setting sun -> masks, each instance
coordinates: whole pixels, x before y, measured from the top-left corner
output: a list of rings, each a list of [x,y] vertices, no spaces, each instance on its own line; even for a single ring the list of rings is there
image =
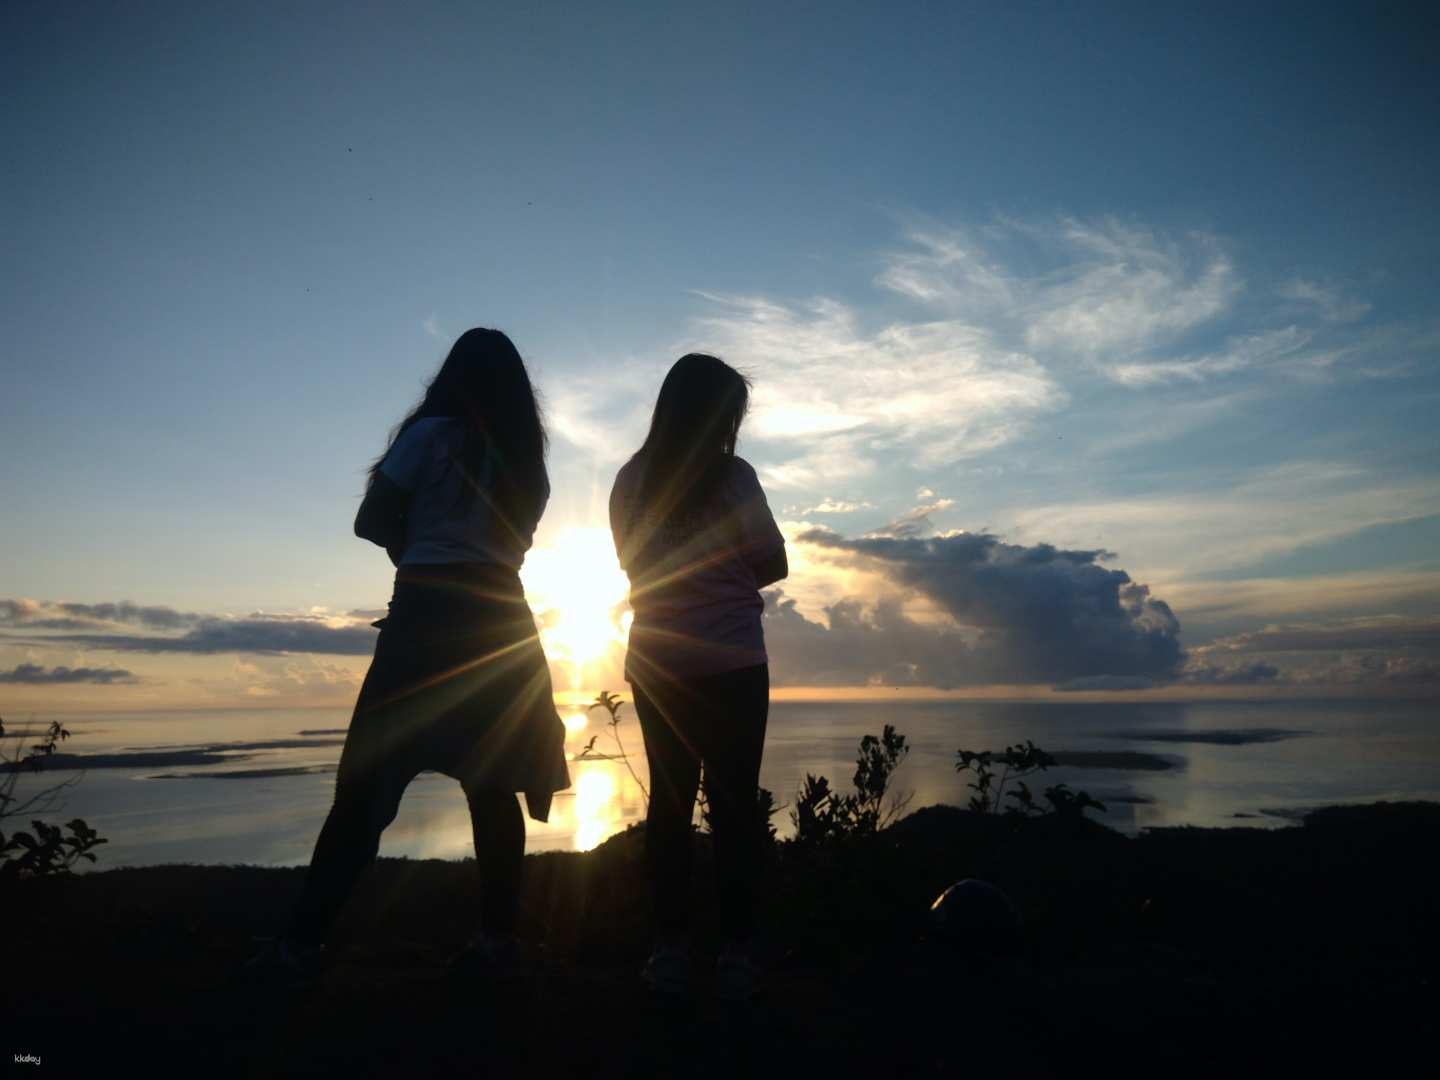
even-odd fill
[[[627,595],[628,580],[618,564],[609,529],[576,527],[565,530],[550,545],[533,549],[526,558],[521,574],[529,603],[539,618],[541,638],[548,656],[574,666],[574,689],[583,685],[585,667],[606,658],[612,648],[624,642],[625,620],[621,609]]]

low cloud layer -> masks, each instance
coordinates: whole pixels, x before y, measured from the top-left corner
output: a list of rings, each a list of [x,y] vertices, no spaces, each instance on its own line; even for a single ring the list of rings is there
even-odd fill
[[[1226,636],[1198,649],[1184,679],[1194,683],[1239,684],[1277,683],[1358,687],[1417,687],[1440,686],[1440,619],[1393,616],[1373,616],[1313,622],[1271,625],[1255,631]]]
[[[1213,643],[1206,651],[1215,653],[1262,652],[1300,652],[1368,650],[1440,652],[1440,619],[1407,618],[1383,616],[1316,622],[1271,625],[1257,631],[1228,636]]]
[[[206,617],[193,613],[180,612],[168,607],[138,605],[128,601],[89,604],[70,602],[45,602],[24,598],[0,599],[0,627],[22,627],[35,630],[53,630],[72,631],[126,627],[157,631],[173,631],[196,625]]]
[[[275,615],[259,613],[240,618],[177,612],[169,608],[140,606],[129,602],[89,604],[45,602],[23,599],[0,600],[0,626],[14,628],[13,632],[0,633],[0,643],[6,639],[29,646],[61,645],[119,652],[212,654],[231,653],[264,655],[313,654],[368,656],[373,651],[376,632],[367,622],[316,615]]]
[[[110,684],[134,681],[132,672],[120,668],[69,667],[61,665],[49,668],[32,663],[22,663],[8,671],[0,670],[0,684],[46,685],[91,683],[96,684]]]
[[[313,653],[336,655],[368,655],[373,651],[376,632],[368,626],[332,626],[318,620],[304,619],[268,618],[264,619],[206,620],[183,635],[173,637],[112,634],[79,634],[65,636],[66,643],[92,648],[127,652],[208,654],[235,653],[270,655]]]
[[[963,688],[998,684],[1043,686],[1062,691],[1121,692],[1162,688],[1347,688],[1356,692],[1427,693],[1440,685],[1440,620],[1425,617],[1371,616],[1276,624],[1183,649],[1178,618],[1168,603],[1120,569],[1108,567],[1109,552],[1008,543],[989,533],[932,534],[924,515],[929,503],[881,530],[853,539],[823,528],[809,528],[794,539],[812,572],[836,574],[862,592],[803,609],[784,586],[765,592],[764,627],[775,685]],[[0,613],[15,631],[0,634],[0,644],[152,654],[234,655],[234,667],[218,690],[248,699],[352,692],[364,669],[333,657],[369,657],[376,634],[357,611],[340,618],[320,615],[183,616],[193,623],[178,633],[40,631],[61,604],[0,600]],[[0,672],[0,684],[29,687],[128,684],[140,680],[124,666],[48,665],[27,660]],[[73,617],[168,621],[165,609],[95,603]]]
[[[1271,684],[1282,680],[1282,671],[1276,664],[1258,660],[1247,663],[1229,664],[1196,664],[1189,667],[1183,672],[1182,681],[1196,685],[1227,686],[1248,686]]]

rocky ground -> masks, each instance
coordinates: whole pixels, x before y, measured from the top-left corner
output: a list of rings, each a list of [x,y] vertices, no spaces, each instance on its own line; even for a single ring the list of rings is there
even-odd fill
[[[621,834],[591,853],[529,856],[522,936],[540,955],[538,975],[499,994],[451,984],[443,962],[471,934],[478,890],[472,863],[381,859],[336,927],[332,958],[317,986],[294,994],[255,991],[232,978],[262,936],[277,932],[300,887],[303,870],[207,866],[129,868],[8,886],[1,1053],[14,1072],[16,1055],[41,1058],[35,1074],[237,1076],[937,1076],[1322,1075],[1423,1066],[1435,1053],[1439,805],[1385,804],[1323,810],[1286,829],[1162,829],[1130,839],[1087,821],[988,819],[945,806],[924,808],[867,840],[805,853],[782,844],[771,858],[764,902],[770,970],[765,997],[750,1007],[723,1006],[702,983],[693,1004],[653,1003],[636,977],[648,943],[641,832]],[[961,926],[940,934],[927,916],[930,903],[948,884],[978,877],[1003,887],[1024,915],[1020,954],[995,956],[993,932]],[[697,874],[698,924],[709,926],[709,847],[701,837]]]

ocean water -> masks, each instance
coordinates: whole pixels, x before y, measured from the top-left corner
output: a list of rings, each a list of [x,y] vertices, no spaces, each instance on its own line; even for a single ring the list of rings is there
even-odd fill
[[[823,774],[840,790],[849,790],[859,738],[892,723],[913,748],[894,780],[913,808],[939,802],[965,804],[969,776],[953,770],[957,749],[996,749],[1027,738],[1053,754],[1078,758],[1029,780],[1034,791],[1060,781],[1107,803],[1097,819],[1125,833],[1172,825],[1284,827],[1309,807],[1387,799],[1440,799],[1440,718],[1433,702],[1296,702],[1152,704],[921,702],[772,703],[761,783],[790,804],[806,773]],[[279,710],[63,717],[73,737],[64,749],[82,755],[156,755],[148,759],[112,758],[117,767],[90,767],[43,817],[52,821],[82,817],[108,839],[96,868],[167,863],[293,865],[306,863],[329,804],[349,710]],[[547,823],[527,819],[528,850],[586,850],[644,816],[648,775],[633,709],[625,707],[618,733],[631,759],[627,768],[598,712],[567,739],[573,787],[557,796]],[[438,774],[422,774],[407,791],[399,815],[381,839],[381,856],[462,858],[472,853],[467,807],[458,783]],[[21,779],[21,794],[32,785],[73,775],[59,770]],[[782,835],[792,830],[786,810],[773,819]],[[580,753],[597,736],[591,756]]]

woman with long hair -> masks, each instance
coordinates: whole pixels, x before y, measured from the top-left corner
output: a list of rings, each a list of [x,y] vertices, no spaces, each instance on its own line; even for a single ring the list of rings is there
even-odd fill
[[[381,833],[396,815],[403,790],[420,771],[435,770],[461,781],[469,805],[482,892],[479,936],[451,962],[459,970],[480,974],[513,971],[521,961],[515,927],[526,830],[515,792],[524,792],[530,817],[545,821],[553,793],[568,786],[563,725],[553,703],[549,672],[518,574],[550,492],[545,460],[547,441],[535,395],[520,355],[505,333],[474,328],[460,335],[419,403],[393,431],[386,451],[373,463],[354,533],[384,548],[396,567],[394,590],[342,749],[332,808],[320,832],[292,926],[264,962],[305,975],[318,964],[327,930],[361,874],[376,856]]]
[[[647,438],[617,475],[608,508],[619,560],[630,578],[633,613],[624,674],[631,685],[651,772],[651,795],[646,824],[646,851],[656,915],[656,941],[643,975],[654,991],[669,994],[688,993],[691,972],[688,899],[691,873],[692,819],[702,768],[715,848],[723,943],[716,970],[717,990],[727,997],[746,999],[756,991],[753,894],[764,822],[758,820],[758,780],[768,713],[769,672],[763,637],[761,588],[787,576],[785,547],[753,468],[735,453],[739,429],[748,407],[749,380],[714,356],[688,353],[673,365],[660,388]]]

